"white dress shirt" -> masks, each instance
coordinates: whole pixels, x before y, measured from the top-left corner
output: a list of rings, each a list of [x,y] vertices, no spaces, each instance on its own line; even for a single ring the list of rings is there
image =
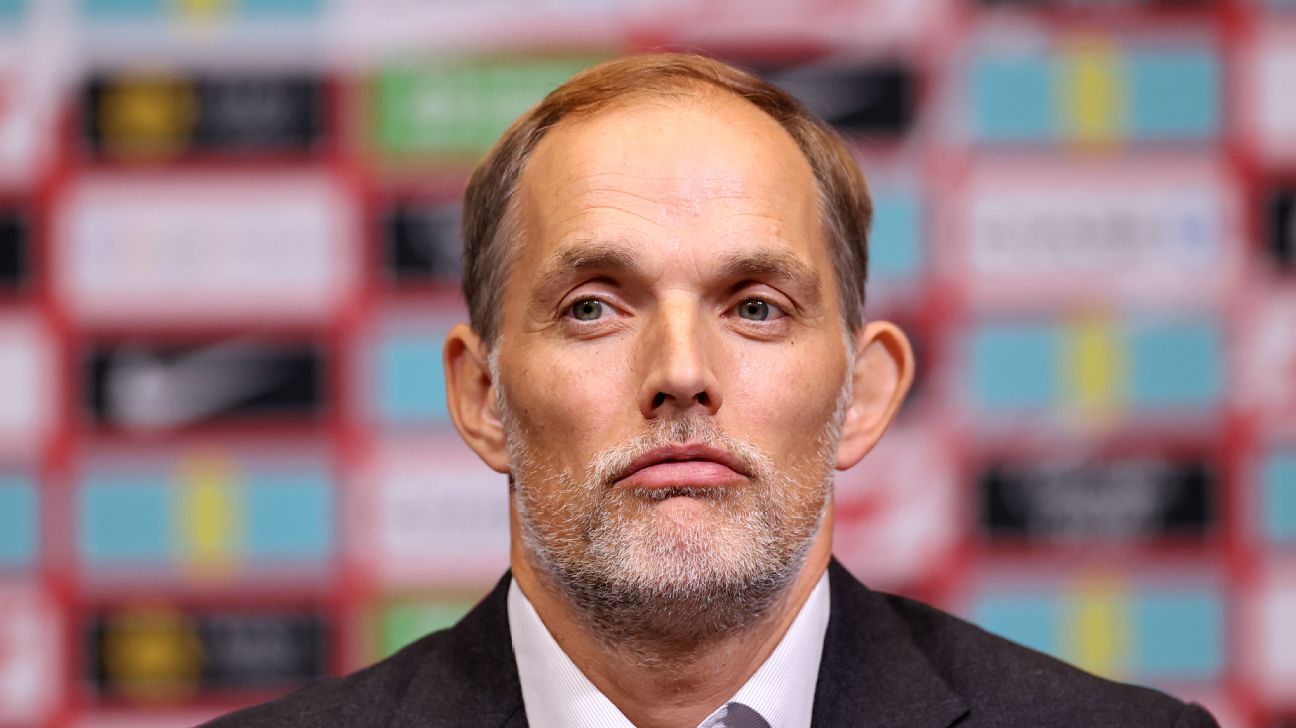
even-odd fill
[[[633,724],[597,689],[561,649],[515,581],[508,592],[508,619],[528,723],[539,728],[633,728]],[[736,693],[701,724],[698,728],[721,728],[729,724],[726,719],[728,703],[739,703],[753,709],[773,728],[810,728],[813,700],[830,609],[828,577],[825,571],[778,645],[764,663]]]

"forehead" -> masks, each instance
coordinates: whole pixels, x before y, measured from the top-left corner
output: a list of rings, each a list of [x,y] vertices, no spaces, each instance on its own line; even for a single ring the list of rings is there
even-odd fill
[[[700,91],[687,95],[634,99],[588,116],[561,121],[536,147],[522,174],[518,195],[518,215],[524,231],[521,258],[545,257],[564,245],[593,236],[611,240],[672,243],[682,252],[722,252],[757,236],[787,243],[812,264],[826,260],[813,171],[798,145],[780,124],[749,102],[721,91]]]

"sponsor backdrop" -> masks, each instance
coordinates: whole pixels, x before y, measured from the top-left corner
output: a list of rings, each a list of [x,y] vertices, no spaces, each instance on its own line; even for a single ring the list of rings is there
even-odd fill
[[[837,554],[870,584],[928,599],[1004,635],[1107,676],[1163,687],[1207,704],[1227,726],[1296,727],[1296,3],[1273,0],[795,0],[756,12],[734,0],[482,0],[470,4],[400,0],[0,0],[0,727],[181,726],[365,664],[458,617],[496,581],[507,561],[506,484],[463,447],[447,421],[439,352],[445,330],[460,319],[458,200],[467,171],[511,119],[576,70],[619,54],[654,48],[697,48],[755,69],[799,95],[851,140],[877,200],[868,314],[900,321],[916,340],[921,374],[896,428],[861,466],[838,477]]]

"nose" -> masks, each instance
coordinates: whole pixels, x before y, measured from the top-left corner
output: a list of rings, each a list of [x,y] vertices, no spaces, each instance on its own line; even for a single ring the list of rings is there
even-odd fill
[[[703,321],[696,301],[680,301],[663,303],[642,345],[641,354],[645,375],[640,398],[641,412],[649,419],[687,413],[715,415],[721,405],[721,396],[715,370],[716,355],[714,333]]]

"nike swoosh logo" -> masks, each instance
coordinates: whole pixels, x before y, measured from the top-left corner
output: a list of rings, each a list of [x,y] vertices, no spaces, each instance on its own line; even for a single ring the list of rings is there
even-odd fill
[[[141,429],[175,428],[198,422],[272,388],[281,378],[279,368],[261,358],[266,348],[242,342],[229,342],[207,347],[175,359],[165,360],[144,349],[126,347],[110,356],[104,383],[108,414],[116,424]]]

